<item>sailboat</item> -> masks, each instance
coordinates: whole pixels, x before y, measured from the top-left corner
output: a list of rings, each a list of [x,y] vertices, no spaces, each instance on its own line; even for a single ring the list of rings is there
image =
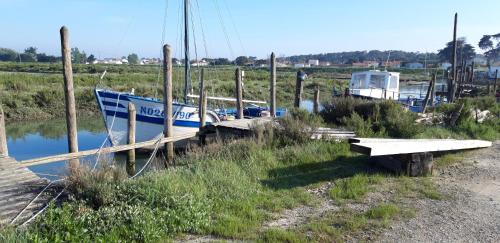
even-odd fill
[[[164,125],[164,113],[163,102],[159,99],[137,96],[132,92],[118,92],[106,89],[96,88],[94,91],[99,108],[103,116],[105,125],[109,135],[109,139],[113,146],[127,144],[128,108],[129,101],[134,104],[137,112],[136,117],[136,142],[141,142],[154,139],[163,133]],[[173,102],[173,135],[175,136],[189,132],[193,132],[197,131],[200,125],[200,119],[197,105],[189,104],[189,91],[191,88],[191,74],[189,48],[189,0],[184,0],[184,44],[185,52],[184,65],[185,69],[184,96],[183,102]],[[215,111],[208,110],[206,116],[206,125],[221,121],[218,115]]]

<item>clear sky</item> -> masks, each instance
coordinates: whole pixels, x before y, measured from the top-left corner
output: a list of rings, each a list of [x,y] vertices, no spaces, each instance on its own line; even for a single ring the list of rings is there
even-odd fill
[[[279,55],[311,54],[332,52],[377,49],[381,50],[436,51],[452,38],[453,14],[459,12],[459,35],[475,46],[483,34],[500,33],[500,0],[422,0],[418,1],[396,0],[257,0],[191,0],[198,57],[227,57],[232,59],[240,55],[266,57],[272,50]],[[179,29],[182,17],[180,0],[0,0],[0,47],[7,47],[20,51],[29,46],[37,46],[40,52],[56,55],[60,55],[59,28],[64,24],[70,29],[71,45],[101,58],[127,55],[134,52],[143,57],[160,57],[164,15],[167,8],[165,34],[167,43],[171,44],[177,56],[181,54],[180,50],[182,37]],[[191,56],[195,57],[193,44]],[[204,42],[208,51],[207,55]]]

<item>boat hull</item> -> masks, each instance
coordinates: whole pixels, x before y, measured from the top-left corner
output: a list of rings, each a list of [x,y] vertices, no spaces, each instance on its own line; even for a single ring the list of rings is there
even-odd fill
[[[128,122],[128,105],[130,102],[134,104],[136,109],[136,142],[148,141],[163,136],[164,124],[164,115],[163,102],[159,100],[155,99],[141,97],[130,94],[101,89],[96,89],[95,93],[99,107],[103,116],[107,131],[109,136],[109,140],[113,146],[127,144]],[[190,132],[194,132],[198,131],[200,123],[199,121],[198,108],[194,106],[177,103],[173,103],[173,136],[180,135]],[[217,115],[213,112],[207,111],[206,123],[209,124],[219,121]]]

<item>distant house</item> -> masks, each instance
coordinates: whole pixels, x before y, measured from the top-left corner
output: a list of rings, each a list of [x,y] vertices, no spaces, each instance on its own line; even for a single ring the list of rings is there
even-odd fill
[[[416,62],[411,62],[413,63],[408,63],[404,66],[407,68],[412,69],[420,69],[424,68],[424,64]]]
[[[482,55],[478,54],[473,58],[473,61],[475,65],[485,66],[489,63],[488,62],[487,58]]]
[[[296,63],[298,64],[294,64],[295,69],[296,68],[300,68],[309,67],[311,66],[308,64],[300,63]]]
[[[443,62],[442,64],[441,62],[440,68],[444,70],[446,70],[452,67],[452,64],[448,62]]]
[[[363,68],[367,68],[371,67],[376,68],[380,65],[379,64],[377,61],[365,61],[361,62],[358,62],[352,63],[352,66],[355,67]]]
[[[319,60],[313,59],[312,60],[308,60],[308,64],[311,66],[319,66]]]
[[[399,68],[401,67],[401,63],[403,62],[399,61],[387,61],[389,62],[384,62],[380,64],[383,66],[384,66],[392,68]]]
[[[326,67],[331,65],[331,63],[326,61],[321,61],[323,62],[319,62],[319,66]]]
[[[191,63],[191,66],[195,67],[208,66],[209,63],[204,59],[200,60],[197,60]]]

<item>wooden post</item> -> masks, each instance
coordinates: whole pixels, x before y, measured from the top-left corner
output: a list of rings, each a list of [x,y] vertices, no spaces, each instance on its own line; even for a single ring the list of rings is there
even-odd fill
[[[66,118],[68,138],[68,142],[69,152],[72,153],[78,152],[77,126],[76,117],[75,99],[74,92],[71,57],[71,48],[69,42],[69,36],[68,29],[64,26],[60,29],[61,47],[63,67],[65,100],[66,108]],[[70,160],[70,166],[73,167],[80,165],[78,159]]]
[[[206,135],[204,134],[203,127],[205,127],[206,121],[207,99],[207,93],[205,89],[204,78],[204,69],[202,68],[200,72],[199,83],[200,84],[199,89],[199,105],[198,110],[199,122],[199,131],[198,136],[199,140],[199,144],[202,145],[206,144]]]
[[[270,112],[271,117],[276,117],[276,79],[277,75],[276,70],[276,60],[274,52],[272,54],[271,52],[270,65]]]
[[[436,81],[436,74],[434,74],[429,84],[429,85],[425,99],[423,105],[422,113],[425,113],[426,109],[428,105],[429,101],[433,95],[433,90],[434,84]]]
[[[318,84],[315,88],[314,96],[314,100],[313,109],[314,114],[318,114],[319,112],[319,108],[320,102],[319,98],[320,94],[320,88]]]
[[[493,87],[493,95],[495,98],[497,93],[497,89],[498,73],[498,68],[495,73],[495,79]]]
[[[475,64],[476,63],[472,62],[470,74],[470,78],[469,82],[472,84],[474,80],[474,68]]]
[[[448,99],[449,103],[454,102],[456,88],[457,76],[457,69],[456,65],[457,59],[457,27],[458,15],[457,13],[455,14],[454,23],[453,42],[452,63],[452,79],[448,86]]]
[[[0,104],[0,156],[8,156],[7,138],[6,131],[4,114],[2,106]]]
[[[135,144],[136,136],[136,110],[135,105],[131,102],[129,102],[128,107],[128,144],[131,145]],[[130,149],[127,153],[127,162],[126,167],[127,173],[132,177],[135,173],[135,166],[136,158],[135,149]]]
[[[165,115],[164,124],[164,137],[173,137],[173,125],[172,102],[172,57],[172,53],[170,45],[164,45],[163,50],[163,55],[164,77],[163,93],[164,103],[164,117]],[[165,167],[167,167],[173,163],[174,151],[173,142],[169,142],[165,144],[165,152],[166,156]]]
[[[242,84],[242,79],[241,72],[240,68],[237,68],[235,72],[235,76],[236,92],[235,94],[236,98],[236,106],[237,112],[236,119],[242,119],[244,118],[243,111],[243,103]]]
[[[297,72],[296,83],[296,87],[295,98],[294,107],[299,108],[301,102],[303,90],[303,83],[304,75],[303,71],[299,71]]]
[[[430,103],[433,105],[436,99],[435,98],[436,93],[437,79],[437,75],[438,74],[434,73],[433,78],[434,80],[431,93]]]

